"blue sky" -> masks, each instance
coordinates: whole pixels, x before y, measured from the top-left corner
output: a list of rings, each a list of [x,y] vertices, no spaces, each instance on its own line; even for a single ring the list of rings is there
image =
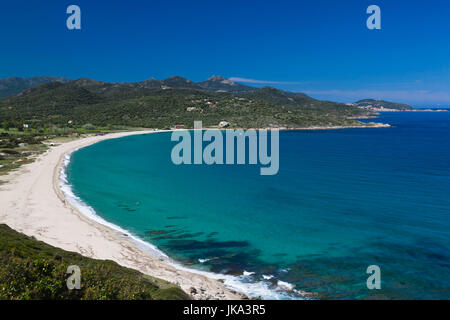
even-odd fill
[[[160,79],[175,75],[181,75],[195,81],[203,80],[213,75],[220,75],[258,86],[269,85],[284,89],[305,92],[317,98],[348,102],[363,98],[379,98],[409,103],[418,106],[450,105],[450,0],[331,0],[297,1],[209,0],[160,1],[150,0],[106,1],[94,0],[52,1],[27,0],[0,4],[0,78],[14,76],[57,75],[74,79],[84,77],[113,82],[144,80],[153,77]],[[66,27],[66,8],[72,4],[80,5],[82,15],[82,31],[69,31]],[[367,30],[366,25],[366,7],[375,3],[381,8],[382,30]]]

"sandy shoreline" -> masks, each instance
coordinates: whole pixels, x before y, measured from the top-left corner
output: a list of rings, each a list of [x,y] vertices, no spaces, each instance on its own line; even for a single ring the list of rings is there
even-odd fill
[[[148,275],[164,279],[179,285],[183,290],[192,295],[194,299],[240,299],[246,296],[227,288],[218,281],[199,274],[179,269],[154,255],[142,250],[134,243],[118,232],[91,220],[82,214],[66,200],[60,188],[59,177],[65,155],[75,150],[104,140],[139,134],[153,133],[155,131],[139,131],[133,132],[114,133],[102,136],[93,136],[68,142],[52,147],[30,164],[24,166],[4,177],[9,182],[0,186],[0,223],[4,223],[18,231],[54,246],[69,251],[74,251],[91,258],[112,260],[123,266],[135,269]]]

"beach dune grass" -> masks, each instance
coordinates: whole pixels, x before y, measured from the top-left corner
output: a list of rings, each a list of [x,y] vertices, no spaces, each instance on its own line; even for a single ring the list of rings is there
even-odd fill
[[[159,300],[166,299],[170,300],[189,299],[191,297],[177,286],[166,281],[145,275],[135,270],[123,267],[112,261],[97,260],[85,257],[77,253],[65,251],[51,246],[15,231],[1,223],[0,228],[0,299],[59,299],[82,300],[105,300],[128,299],[133,300],[138,299]],[[70,275],[65,273],[69,265],[78,265],[81,270],[81,289],[68,290],[66,280]]]

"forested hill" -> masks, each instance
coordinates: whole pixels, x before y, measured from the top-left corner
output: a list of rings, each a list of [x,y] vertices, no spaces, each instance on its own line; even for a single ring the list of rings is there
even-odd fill
[[[348,118],[371,113],[358,107],[332,102],[317,100],[300,93],[288,92],[269,87],[257,88],[242,85],[217,76],[202,82],[195,82],[176,76],[163,80],[152,79],[134,83],[110,83],[88,79],[80,79],[68,82],[60,81],[48,82],[26,90],[14,96],[0,99],[0,121],[4,128],[21,126],[26,123],[30,128],[44,129],[53,126],[63,127],[98,126],[107,126],[120,125],[134,127],[167,128],[183,125],[187,128],[192,128],[194,120],[202,120],[205,126],[216,126],[222,121],[228,122],[231,127],[285,127],[292,128],[316,126],[334,126],[359,125],[360,123]]]
[[[404,111],[413,110],[413,107],[410,106],[406,104],[394,102],[384,101],[386,100],[363,99],[365,100],[360,100],[354,103],[354,105],[366,109],[379,111],[379,109],[383,109],[394,110]]]
[[[15,77],[0,79],[0,98],[2,98],[15,95],[25,90],[39,85],[45,83],[56,81],[63,82],[67,82],[71,80],[59,77],[50,77],[42,76],[44,77],[23,78]]]

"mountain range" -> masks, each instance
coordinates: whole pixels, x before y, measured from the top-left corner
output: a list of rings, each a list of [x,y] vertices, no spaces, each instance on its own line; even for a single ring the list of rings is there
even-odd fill
[[[0,121],[4,127],[13,126],[20,127],[25,121],[30,128],[65,127],[95,126],[100,127],[116,125],[137,127],[169,128],[177,125],[191,128],[194,120],[202,120],[205,126],[216,126],[224,120],[232,127],[251,128],[273,127],[284,128],[293,128],[317,126],[356,126],[364,124],[350,118],[370,114],[371,112],[358,107],[339,103],[314,99],[304,94],[285,91],[270,87],[257,88],[239,84],[219,76],[214,76],[205,81],[197,82],[178,76],[174,76],[163,80],[150,79],[145,81],[130,83],[111,83],[84,78],[71,81],[65,78],[43,77],[29,79],[11,78],[0,81],[3,86],[3,94],[19,91],[19,88],[27,88],[16,94],[0,99]]]
[[[256,88],[236,83],[221,76],[211,76],[208,80],[199,82],[194,82],[188,79],[178,76],[173,76],[163,80],[157,80],[153,78],[143,81],[131,83],[115,83],[115,87],[143,88],[152,89],[186,88],[219,92],[226,92],[239,93],[248,92],[258,89]],[[43,84],[51,82],[57,82],[64,83],[73,81],[64,77],[38,76],[37,77],[27,78],[12,77],[3,79],[0,79],[0,98],[16,95],[23,91],[37,86]],[[77,82],[86,86],[93,85],[104,84],[107,82],[95,81],[88,79],[79,79]]]
[[[37,77],[27,78],[12,77],[3,79],[0,79],[0,98],[2,98],[15,95],[27,89],[32,88],[45,83],[57,81],[58,82],[67,82],[71,80],[60,77],[42,76]]]
[[[207,81],[195,82],[180,76],[173,76],[163,80],[159,80],[152,78],[148,80],[137,82],[125,82],[112,84],[114,88],[133,88],[137,89],[141,88],[152,89],[179,89],[184,88],[217,92],[242,93],[246,93],[259,90],[258,88],[240,84],[220,76],[212,76]],[[26,78],[13,77],[0,79],[0,98],[16,95],[23,91],[45,83],[54,82],[66,83],[72,80],[63,77],[43,76],[36,76],[38,77]],[[364,108],[379,108],[403,110],[411,110],[414,108],[406,104],[372,99],[364,99],[353,103],[353,105]],[[93,87],[107,84],[107,82],[97,81],[85,78],[83,78],[75,81],[83,87]],[[303,93],[296,93],[288,91],[283,91],[283,93],[289,96],[307,96]]]

